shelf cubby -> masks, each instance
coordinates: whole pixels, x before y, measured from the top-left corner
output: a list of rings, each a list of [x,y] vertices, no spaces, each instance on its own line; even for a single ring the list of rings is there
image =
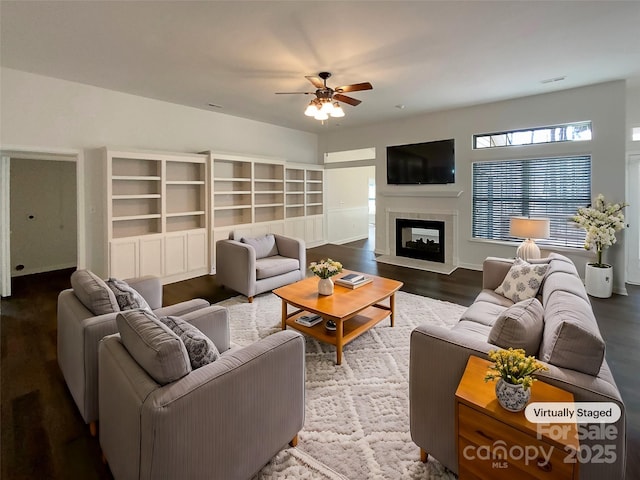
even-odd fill
[[[137,158],[113,157],[111,175],[114,177],[155,177],[159,178],[161,174],[161,162],[153,159],[141,158]]]
[[[169,232],[173,232],[205,228],[206,224],[206,212],[202,211],[203,212],[191,212],[180,215],[168,216],[166,220],[166,230]]]
[[[204,185],[196,184],[168,184],[166,187],[166,204],[167,214],[183,212],[206,210],[206,199]]]
[[[160,196],[148,198],[143,196],[133,196],[128,198],[116,197],[113,198],[112,213],[113,218],[139,216],[143,216],[151,214],[160,215]]]
[[[167,183],[181,182],[185,183],[204,184],[205,182],[205,164],[203,160],[202,163],[198,163],[181,161],[166,161],[166,173]]]
[[[236,207],[232,208],[216,208],[214,212],[214,228],[221,227],[227,227],[232,226],[252,223],[251,208],[250,206],[243,208]]]
[[[136,218],[119,217],[114,219],[112,227],[113,234],[113,238],[122,238],[139,236],[144,235],[156,234],[161,232],[161,223],[160,214],[151,218],[144,218],[140,217]]]

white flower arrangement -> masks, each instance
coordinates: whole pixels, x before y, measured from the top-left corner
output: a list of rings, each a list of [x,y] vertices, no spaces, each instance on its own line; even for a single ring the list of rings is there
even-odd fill
[[[595,206],[583,207],[579,208],[576,215],[571,218],[578,226],[586,231],[586,235],[584,248],[587,250],[595,250],[597,255],[597,261],[595,266],[602,268],[608,266],[602,263],[602,255],[604,250],[608,247],[616,243],[616,238],[615,233],[625,228],[623,210],[628,205],[625,203],[606,203],[602,194],[599,194],[595,200]]]
[[[309,267],[312,273],[321,278],[326,279],[338,274],[342,271],[342,264],[329,258],[328,259],[310,263]]]

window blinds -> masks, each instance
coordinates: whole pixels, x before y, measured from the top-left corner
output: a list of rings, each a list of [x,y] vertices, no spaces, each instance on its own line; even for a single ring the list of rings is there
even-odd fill
[[[551,238],[535,241],[539,244],[582,248],[584,244],[585,232],[574,225],[570,220],[579,207],[591,204],[591,156],[571,156],[550,158],[481,162],[473,163],[473,218],[472,233],[474,238],[501,240],[522,240],[509,236],[509,219],[513,216],[536,217],[545,217],[550,219]]]

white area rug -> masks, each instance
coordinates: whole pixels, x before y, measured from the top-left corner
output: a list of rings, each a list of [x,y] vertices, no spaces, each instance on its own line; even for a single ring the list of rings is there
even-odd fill
[[[396,298],[396,313],[395,326],[391,328],[387,319],[345,347],[341,366],[335,365],[335,347],[306,338],[306,412],[304,429],[300,432],[298,447],[282,450],[255,478],[262,480],[273,479],[436,479],[456,479],[454,475],[430,457],[426,464],[419,461],[419,449],[411,440],[409,428],[409,393],[408,378],[410,333],[416,326],[425,323],[450,327],[455,324],[466,307],[398,291]],[[231,341],[239,345],[246,345],[280,330],[281,320],[281,300],[270,293],[255,297],[253,304],[247,303],[246,297],[235,297],[220,303],[230,309]]]

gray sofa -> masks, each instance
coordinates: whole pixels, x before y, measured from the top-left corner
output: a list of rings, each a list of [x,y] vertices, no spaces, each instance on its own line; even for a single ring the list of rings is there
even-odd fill
[[[229,349],[229,326],[227,315],[210,319],[210,325],[201,324],[200,330],[212,340],[221,355],[213,362],[192,368],[190,364],[191,348],[184,343],[166,328],[150,322],[139,311],[123,313],[117,317],[120,334],[105,337],[99,344],[99,379],[100,445],[114,478],[119,480],[164,478],[245,480],[250,478],[288,443],[295,446],[298,433],[304,423],[305,376],[304,341],[301,335],[292,331],[278,332],[243,348]]]
[[[502,284],[514,261],[490,257],[483,264],[483,290],[452,330],[423,324],[412,332],[410,346],[410,426],[412,439],[420,447],[422,454],[428,453],[454,472],[458,472],[454,402],[456,389],[470,355],[486,358],[489,350],[498,348],[489,339],[499,341],[501,348],[528,346],[528,354],[533,354],[547,365],[549,370],[538,375],[541,380],[573,393],[576,402],[613,402],[620,407],[622,415],[614,425],[616,431],[615,438],[595,439],[585,438],[579,439],[585,454],[594,454],[603,446],[615,455],[606,461],[593,461],[580,464],[580,479],[624,478],[626,453],[625,408],[615,381],[604,357],[605,346],[584,287],[572,262],[564,256],[552,253],[549,257],[531,262],[548,266],[538,297],[544,312],[540,332],[533,329],[516,329],[506,333],[507,342],[513,342],[517,345],[507,345],[496,327],[498,319],[504,320],[514,302],[493,291]]]
[[[306,272],[306,246],[303,240],[276,234],[270,234],[253,238],[238,238],[232,233],[229,239],[219,240],[216,244],[216,279],[219,284],[247,296],[249,302],[252,302],[254,296],[303,279]]]
[[[85,422],[90,425],[92,435],[96,435],[96,422],[98,418],[98,343],[105,336],[117,332],[116,316],[120,309],[115,297],[103,280],[86,270],[78,270],[72,274],[71,280],[73,288],[62,291],[58,296],[57,311],[57,352],[58,362],[69,390]],[[182,316],[209,307],[210,303],[202,299],[191,300],[162,308],[162,286],[159,278],[149,276],[125,280],[142,296],[152,310],[159,316]],[[187,319],[198,324],[208,315],[216,315],[208,310],[202,318],[196,313]]]

